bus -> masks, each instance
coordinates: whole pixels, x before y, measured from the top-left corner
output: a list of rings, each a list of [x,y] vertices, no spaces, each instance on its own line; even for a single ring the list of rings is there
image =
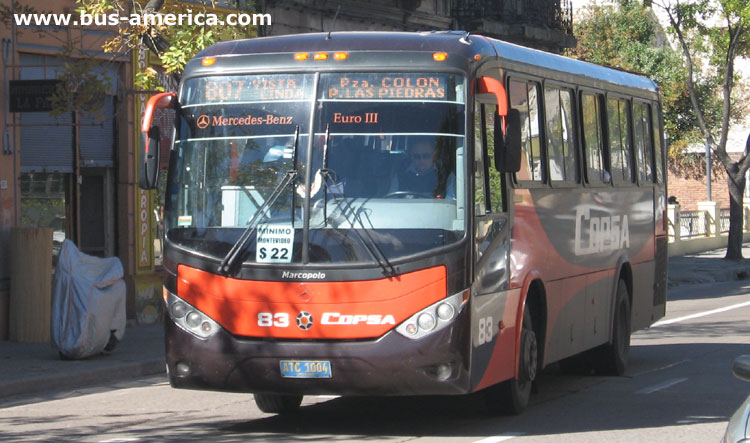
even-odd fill
[[[149,137],[139,161],[141,187],[152,190],[157,184],[160,129],[150,121],[158,108],[176,110],[165,195],[164,283],[166,355],[170,384],[176,388],[252,393],[263,412],[284,413],[298,409],[304,395],[454,395],[482,391],[491,410],[519,413],[527,406],[536,377],[548,364],[618,375],[626,370],[631,332],[648,327],[665,314],[667,243],[665,151],[658,86],[647,78],[461,31],[412,33],[341,32],[270,37],[218,43],[200,52],[186,67],[177,92],[160,93],[149,99],[140,129]]]

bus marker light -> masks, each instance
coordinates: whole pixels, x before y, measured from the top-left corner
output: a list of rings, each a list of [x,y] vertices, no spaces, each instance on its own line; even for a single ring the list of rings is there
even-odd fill
[[[479,54],[475,54],[474,57],[473,57],[475,61],[480,61],[482,56]]]
[[[417,322],[420,328],[428,331],[433,329],[436,325],[436,321],[435,317],[431,314],[425,312],[418,316]]]
[[[216,62],[216,58],[212,57],[207,57],[209,58],[203,58],[201,62],[202,65],[205,66],[210,66],[212,65]]]
[[[346,60],[348,57],[348,53],[346,52],[335,52],[334,55],[334,59],[337,60]]]
[[[294,55],[294,59],[297,61],[303,61],[308,59],[309,58],[309,54],[307,53],[297,53]]]
[[[446,60],[447,58],[447,53],[443,52],[437,52],[433,53],[433,60],[441,62]]]
[[[317,52],[319,53],[315,53],[313,57],[315,61],[316,60],[327,60],[328,58],[328,54],[324,52]]]

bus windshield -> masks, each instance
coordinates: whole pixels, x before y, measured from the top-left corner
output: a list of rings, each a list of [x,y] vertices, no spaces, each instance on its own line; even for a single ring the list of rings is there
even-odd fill
[[[374,248],[389,260],[424,252],[459,241],[465,233],[465,77],[439,73],[328,73],[316,74],[278,74],[206,77],[187,80],[183,86],[175,145],[171,155],[167,194],[167,237],[172,243],[222,259],[256,215],[261,219],[242,259],[249,263],[302,263],[303,226],[309,222],[307,261],[317,263],[368,263],[376,261]],[[286,189],[278,186],[290,171],[297,177]],[[306,192],[305,177],[310,176],[310,192]]]

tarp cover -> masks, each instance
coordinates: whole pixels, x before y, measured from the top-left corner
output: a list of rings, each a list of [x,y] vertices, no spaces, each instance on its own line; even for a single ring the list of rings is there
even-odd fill
[[[110,337],[114,336],[113,344],[122,339],[126,324],[126,288],[123,278],[123,269],[119,258],[100,258],[81,253],[72,241],[65,240],[60,251],[58,265],[54,276],[51,325],[53,343],[64,357],[74,359],[84,358],[101,353],[110,341]]]

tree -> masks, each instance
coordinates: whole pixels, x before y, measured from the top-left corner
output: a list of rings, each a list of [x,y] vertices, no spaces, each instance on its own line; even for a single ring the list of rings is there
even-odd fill
[[[218,41],[252,37],[257,35],[257,27],[237,25],[232,26],[224,25],[227,13],[236,13],[249,12],[249,9],[239,8],[235,11],[219,10],[212,8],[213,2],[183,2],[175,0],[75,0],[80,6],[79,10],[91,15],[103,15],[116,13],[123,17],[135,14],[153,17],[149,25],[136,25],[129,21],[122,21],[118,24],[119,34],[105,42],[104,51],[112,53],[125,53],[144,46],[159,58],[166,74],[178,80],[186,63],[201,50]],[[141,67],[135,79],[136,86],[146,90],[163,90],[163,86],[158,83],[156,71],[149,67]],[[168,25],[160,21],[159,17],[167,14],[178,16],[196,16],[200,14],[208,18],[203,25],[186,23],[175,25]],[[254,2],[245,2],[250,6]]]
[[[639,3],[623,1],[619,3],[606,5],[592,4],[585,8],[575,26],[574,31],[578,44],[576,48],[568,51],[568,55],[590,62],[644,74],[656,82],[661,91],[665,129],[670,137],[670,162],[681,164],[687,160],[682,155],[686,146],[698,140],[700,136],[696,119],[692,109],[686,84],[688,72],[684,65],[680,53],[672,49],[667,43],[651,10]],[[701,82],[700,94],[702,98],[705,91],[711,88]]]
[[[653,5],[664,11],[670,23],[669,29],[678,42],[685,65],[688,71],[687,84],[691,106],[703,137],[713,153],[720,161],[727,173],[730,198],[730,224],[726,259],[737,260],[742,259],[743,195],[745,185],[745,174],[750,165],[750,136],[748,136],[743,154],[735,161],[728,154],[726,148],[730,126],[739,109],[736,87],[739,80],[734,68],[737,58],[750,56],[750,4],[745,0],[655,0]],[[699,85],[700,79],[707,76],[713,77],[720,86],[712,91],[721,101],[721,111],[718,119],[712,118],[710,103],[702,99]]]

